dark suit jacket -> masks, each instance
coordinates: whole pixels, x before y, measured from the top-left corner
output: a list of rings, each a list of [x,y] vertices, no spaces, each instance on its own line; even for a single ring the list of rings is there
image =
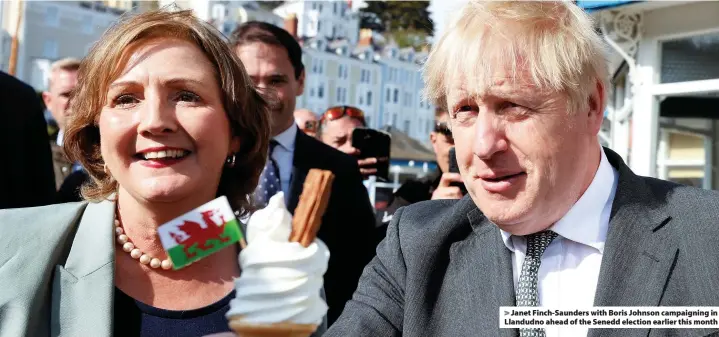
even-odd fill
[[[324,284],[329,308],[327,320],[330,324],[336,320],[355,290],[363,269],[374,257],[376,245],[374,237],[374,213],[365,188],[355,159],[303,133],[298,130],[295,146],[288,208],[292,214],[297,206],[306,176],[312,167],[332,171],[335,175],[328,206],[319,231],[318,236],[330,249],[330,258],[327,271],[324,277]]]
[[[64,150],[61,146],[57,145],[55,141],[51,141],[50,146],[52,155],[55,185],[56,190],[59,190],[66,178],[70,175],[73,163],[69,160],[65,154]]]
[[[499,306],[515,306],[511,253],[503,243],[498,227],[486,219],[468,196],[458,201],[430,201],[418,203],[399,210],[388,229],[387,236],[378,248],[377,255],[364,272],[357,291],[339,319],[324,336],[517,336],[516,329],[499,329]],[[617,154],[605,149],[609,161],[619,171],[619,180],[610,218],[609,229],[594,302],[595,306],[718,306],[719,299],[719,193],[678,185],[669,182],[634,175]],[[713,332],[708,329],[590,329],[589,336],[704,336]]]
[[[47,128],[40,99],[36,94],[33,88],[10,75],[0,71],[0,147],[3,151],[0,169],[0,209],[46,205],[53,203],[55,187],[52,158],[48,141]]]

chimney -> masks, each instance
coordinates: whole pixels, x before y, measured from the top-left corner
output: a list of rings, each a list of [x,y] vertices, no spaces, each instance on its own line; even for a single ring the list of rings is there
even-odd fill
[[[358,44],[361,46],[371,46],[373,42],[373,31],[370,29],[361,29],[360,32],[360,36]]]
[[[290,33],[297,41],[298,38],[297,32],[298,24],[298,20],[297,16],[293,13],[290,13],[286,19],[284,21],[284,29]]]

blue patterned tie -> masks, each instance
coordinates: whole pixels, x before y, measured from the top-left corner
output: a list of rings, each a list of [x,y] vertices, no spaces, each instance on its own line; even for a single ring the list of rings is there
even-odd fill
[[[550,231],[544,231],[526,236],[527,242],[527,246],[526,255],[522,267],[516,292],[516,302],[517,306],[539,306],[538,281],[538,273],[542,255],[553,239],[557,238],[557,233]],[[519,328],[519,337],[542,337],[546,336],[544,328]]]
[[[273,152],[278,143],[274,139],[270,141],[270,149],[267,161],[261,174],[258,186],[254,193],[257,207],[262,208],[266,207],[270,198],[281,190],[281,184],[278,165],[272,157]]]

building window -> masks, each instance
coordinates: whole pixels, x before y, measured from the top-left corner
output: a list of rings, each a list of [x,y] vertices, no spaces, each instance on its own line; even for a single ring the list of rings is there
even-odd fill
[[[392,126],[395,126],[396,128],[397,122],[397,114],[393,114],[392,119]]]
[[[321,23],[319,20],[317,23],[317,30],[318,36],[321,32]]]
[[[365,122],[367,126],[368,127],[372,127],[371,120],[370,116],[365,116]]]
[[[398,103],[398,96],[399,92],[398,89],[394,89],[394,93],[393,100],[394,103]]]
[[[371,81],[371,72],[370,70],[366,70],[366,83],[370,83]]]
[[[341,88],[339,87],[337,87],[336,94],[336,100],[338,103],[342,103],[341,96]]]
[[[314,88],[310,88],[310,97],[314,97],[315,93]]]
[[[318,96],[319,98],[323,98],[324,94],[324,89],[323,85],[320,85],[319,89],[318,87]]]
[[[337,3],[333,3],[333,14],[337,14]],[[334,32],[334,28],[333,26],[333,30]]]
[[[234,27],[232,22],[225,22],[223,25],[223,29],[222,33],[226,36],[230,36]]]
[[[390,102],[390,98],[391,92],[389,88],[387,88],[386,91],[386,99],[385,97],[386,102]]]
[[[212,12],[212,18],[216,19],[220,19],[220,20],[224,18],[225,9],[223,5],[219,4],[215,4],[213,7]]]
[[[59,56],[57,56],[58,52],[58,44],[56,40],[45,40],[43,47],[43,57],[49,59],[55,59]]]
[[[430,130],[431,120],[427,120],[425,126],[425,133],[428,134],[429,134]]]
[[[367,101],[366,99],[367,105],[372,105],[372,93],[373,92],[369,91],[367,93]]]
[[[404,131],[406,134],[410,134],[410,120],[405,120],[404,123]]]
[[[363,96],[360,95],[359,98],[359,105],[364,105]]]
[[[52,6],[48,6],[46,9],[45,18],[45,24],[49,26],[55,27],[59,26],[59,11],[57,7]]]

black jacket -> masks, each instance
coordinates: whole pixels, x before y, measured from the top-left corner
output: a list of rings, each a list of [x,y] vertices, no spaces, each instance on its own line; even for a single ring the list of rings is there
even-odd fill
[[[40,99],[33,88],[10,75],[0,71],[0,147],[3,151],[0,169],[0,209],[47,205],[53,202],[55,194],[55,182],[51,152],[48,140],[47,125],[44,119],[42,104]]]

